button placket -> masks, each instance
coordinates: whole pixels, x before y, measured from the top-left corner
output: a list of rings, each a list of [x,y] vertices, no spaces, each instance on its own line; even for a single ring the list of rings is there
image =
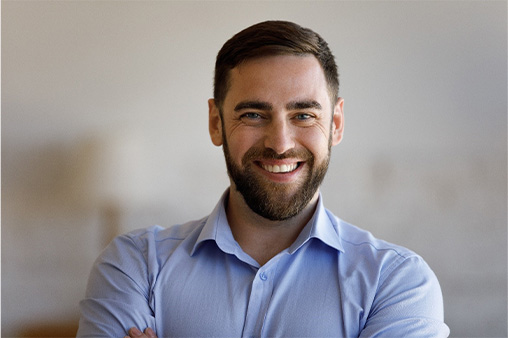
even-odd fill
[[[265,317],[271,298],[273,291],[273,285],[270,272],[265,268],[260,268],[257,272],[252,282],[252,288],[245,320],[244,329],[242,335],[243,337],[252,336],[257,336],[261,335]]]

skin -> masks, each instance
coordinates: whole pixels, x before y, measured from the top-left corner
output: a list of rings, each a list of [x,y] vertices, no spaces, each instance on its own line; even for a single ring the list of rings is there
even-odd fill
[[[306,149],[314,156],[316,163],[322,163],[329,155],[329,145],[337,145],[341,141],[343,133],[343,100],[340,98],[332,104],[323,70],[314,56],[302,56],[284,55],[266,57],[250,60],[231,70],[231,85],[223,104],[223,121],[214,100],[209,99],[209,130],[212,142],[217,146],[223,145],[223,133],[228,142],[230,155],[236,166],[243,167],[242,158],[250,148],[270,148],[278,154]],[[309,203],[297,216],[284,221],[271,221],[260,216],[250,209],[232,181],[226,213],[234,236],[243,250],[262,265],[278,253],[291,245],[314,212],[318,196],[317,191]],[[308,163],[299,158],[267,161],[261,158],[249,163],[262,180],[275,184],[285,184],[288,197],[296,192],[310,169]],[[278,165],[299,163],[298,169],[290,173],[278,174],[271,173],[263,169],[263,165]],[[318,103],[312,107],[304,108],[294,103]]]
[[[267,187],[276,186],[282,187],[280,194],[275,198],[288,198],[297,192],[311,169],[307,160],[297,155],[279,160],[259,158],[249,159],[248,163],[242,163],[243,156],[251,149],[256,148],[260,149],[269,148],[279,155],[291,152],[295,154],[311,153],[314,158],[314,166],[321,164],[330,156],[330,147],[339,144],[342,139],[344,126],[343,107],[343,99],[332,102],[322,68],[314,56],[303,56],[284,55],[259,58],[245,62],[231,70],[231,85],[223,104],[223,112],[222,117],[213,99],[209,99],[209,132],[213,145],[222,146],[226,137],[231,159],[240,169],[251,166],[258,180]],[[252,211],[235,187],[234,182],[230,179],[231,183],[226,210],[227,217],[234,237],[244,251],[262,265],[293,243],[315,210],[319,193],[318,190],[303,210],[294,217],[281,221],[272,221],[263,217]],[[266,170],[266,165],[293,165],[298,164],[297,170],[286,173],[274,173]],[[132,327],[129,331],[129,337],[155,338],[154,331],[148,328],[143,333]]]
[[[129,329],[128,334],[130,335],[123,337],[126,338],[157,338],[157,337],[154,331],[150,328],[146,328],[144,332],[142,332],[138,329],[135,327],[133,327]]]

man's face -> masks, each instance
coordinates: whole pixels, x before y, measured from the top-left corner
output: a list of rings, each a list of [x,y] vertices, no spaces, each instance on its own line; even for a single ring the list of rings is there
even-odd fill
[[[286,55],[260,58],[248,61],[231,70],[230,79],[230,87],[223,104],[222,116],[217,118],[218,110],[210,101],[210,131],[214,144],[223,146],[227,166],[232,185],[243,197],[250,209],[265,218],[272,220],[284,220],[295,216],[315,197],[328,167],[331,146],[340,142],[342,135],[342,99],[332,106],[323,70],[314,56],[294,56]]]

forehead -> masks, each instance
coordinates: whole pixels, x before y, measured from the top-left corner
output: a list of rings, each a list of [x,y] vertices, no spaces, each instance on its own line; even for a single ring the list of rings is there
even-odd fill
[[[281,55],[257,58],[249,60],[239,65],[231,70],[229,88],[225,101],[225,105],[241,100],[260,100],[274,103],[275,104],[279,103],[283,104],[290,101],[301,100],[313,100],[324,103],[324,101],[330,99],[324,72],[318,60],[312,55],[299,56],[293,55]]]

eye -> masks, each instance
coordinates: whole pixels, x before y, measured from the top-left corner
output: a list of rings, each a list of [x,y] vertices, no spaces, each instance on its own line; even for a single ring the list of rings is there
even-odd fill
[[[262,118],[261,117],[261,115],[257,113],[249,112],[242,114],[241,117],[242,119],[246,118],[245,119],[253,120]]]
[[[266,117],[259,113],[253,112],[248,112],[244,113],[239,116],[239,120],[244,124],[248,126],[259,126],[263,125],[266,121]]]
[[[303,114],[298,114],[296,117],[296,119],[301,120],[306,120],[312,117],[308,114],[302,113]]]
[[[308,113],[300,113],[296,115],[295,116],[294,118],[299,121],[303,121],[302,122],[311,120],[313,117],[314,116]]]

